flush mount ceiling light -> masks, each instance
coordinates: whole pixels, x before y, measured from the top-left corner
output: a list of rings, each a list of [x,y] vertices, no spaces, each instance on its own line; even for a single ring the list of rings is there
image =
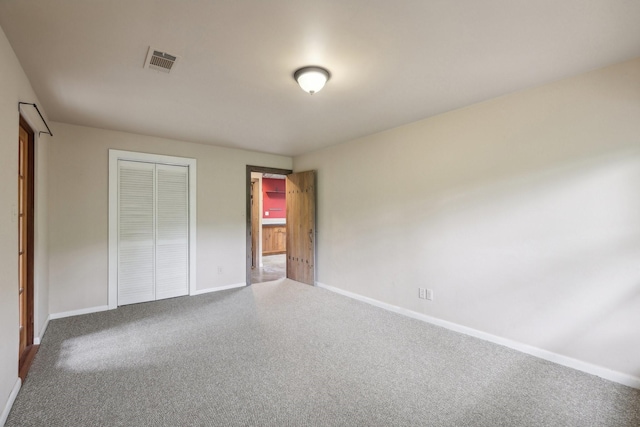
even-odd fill
[[[299,69],[294,72],[294,78],[303,90],[313,95],[315,93],[321,90],[330,77],[329,71],[324,68],[315,66],[308,66]]]

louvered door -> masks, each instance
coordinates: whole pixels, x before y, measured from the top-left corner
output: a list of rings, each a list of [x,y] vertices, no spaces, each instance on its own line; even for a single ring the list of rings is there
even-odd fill
[[[189,258],[189,184],[187,167],[123,160],[118,160],[118,305],[123,305],[174,297],[188,294]]]
[[[154,185],[155,165],[150,163],[126,161],[120,160],[119,165],[119,216],[118,227],[119,231],[118,254],[118,305],[122,305],[155,300],[155,196]]]
[[[156,299],[162,299],[188,294],[188,248],[189,228],[188,173],[187,167],[157,164],[156,168],[157,184],[156,254]]]

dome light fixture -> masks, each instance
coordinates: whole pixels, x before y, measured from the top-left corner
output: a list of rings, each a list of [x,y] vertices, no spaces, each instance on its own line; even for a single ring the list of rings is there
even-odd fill
[[[304,91],[312,95],[322,89],[331,76],[328,70],[324,68],[316,66],[306,66],[295,71],[293,76],[296,81]]]

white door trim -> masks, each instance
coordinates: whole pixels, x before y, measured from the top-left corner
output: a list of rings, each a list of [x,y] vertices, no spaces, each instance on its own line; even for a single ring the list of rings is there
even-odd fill
[[[117,277],[118,267],[117,263],[118,229],[118,160],[140,161],[144,162],[183,166],[188,167],[189,173],[189,295],[193,295],[196,289],[196,174],[196,159],[152,154],[109,149],[109,236],[108,305],[109,309],[114,309],[118,307],[117,294]]]

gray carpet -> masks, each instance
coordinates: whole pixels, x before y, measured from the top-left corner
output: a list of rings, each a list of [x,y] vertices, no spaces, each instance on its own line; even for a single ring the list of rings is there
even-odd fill
[[[122,307],[116,310],[52,321],[8,420],[6,426],[492,426],[640,426],[640,395],[639,391],[486,342],[394,314],[330,292],[285,280],[222,292]]]

